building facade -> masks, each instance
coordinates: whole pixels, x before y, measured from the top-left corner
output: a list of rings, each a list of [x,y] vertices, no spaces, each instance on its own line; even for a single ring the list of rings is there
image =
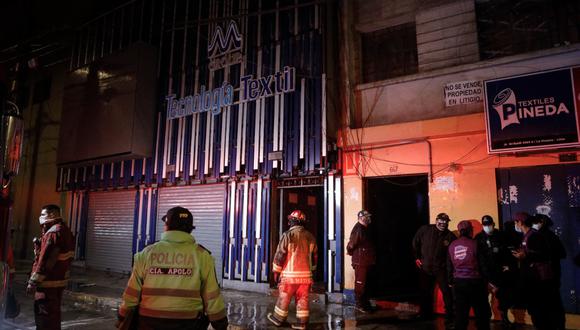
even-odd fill
[[[145,0],[128,3],[89,22],[77,30],[65,88],[58,161],[57,190],[67,195],[67,209],[77,241],[76,258],[90,268],[120,272],[130,272],[133,254],[159,239],[163,229],[160,219],[169,208],[178,205],[189,208],[194,217],[195,239],[211,251],[222,286],[262,291],[269,289],[271,259],[281,233],[287,228],[286,215],[295,209],[302,209],[308,216],[310,229],[317,237],[320,250],[316,289],[320,291],[341,291],[342,283],[341,177],[337,164],[334,91],[335,77],[334,40],[337,16],[333,4],[321,1],[165,1]],[[88,116],[71,121],[80,111]],[[143,143],[150,136],[149,151]],[[147,119],[149,111],[155,117]]]
[[[419,226],[434,222],[436,213],[445,212],[451,217],[450,229],[455,229],[459,220],[480,220],[483,215],[490,214],[501,228],[519,211],[549,214],[554,222],[554,229],[566,247],[568,257],[562,261],[563,272],[561,294],[568,313],[579,313],[578,293],[578,238],[580,165],[577,160],[579,141],[578,110],[580,50],[579,5],[573,1],[462,1],[363,1],[343,2],[341,6],[341,32],[342,92],[346,97],[344,112],[345,122],[339,134],[339,146],[343,151],[344,230],[347,234],[356,222],[357,211],[365,207],[373,214],[374,230],[379,248],[376,275],[381,281],[370,279],[376,295],[382,298],[406,301],[417,295],[417,272],[414,268],[411,239]],[[354,288],[354,274],[345,254],[345,292]]]

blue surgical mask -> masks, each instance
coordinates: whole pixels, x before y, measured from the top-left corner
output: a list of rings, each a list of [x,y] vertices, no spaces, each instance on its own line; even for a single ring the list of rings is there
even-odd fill
[[[536,223],[538,224],[534,224],[533,223],[532,228],[536,230],[540,230],[542,228],[542,224],[540,223]]]
[[[515,231],[519,233],[522,233],[523,231],[520,226],[515,226]]]

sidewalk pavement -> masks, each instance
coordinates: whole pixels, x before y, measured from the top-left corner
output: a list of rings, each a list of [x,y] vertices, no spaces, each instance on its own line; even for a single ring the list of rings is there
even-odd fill
[[[310,322],[309,329],[423,329],[428,330],[445,329],[442,318],[431,321],[418,321],[416,312],[405,310],[401,308],[381,309],[373,313],[362,314],[349,305],[325,303],[323,295],[312,294],[310,298]],[[64,294],[65,300],[84,310],[97,311],[110,317],[116,315],[128,278],[128,274],[122,274],[84,269],[75,267],[71,273],[71,279],[68,287]],[[225,302],[231,329],[276,329],[266,320],[267,313],[272,311],[276,300],[277,290],[271,290],[270,294],[230,290],[222,290]],[[27,279],[26,269],[30,269],[30,262],[20,261],[17,267],[18,271],[15,280],[17,285],[24,285]],[[288,321],[292,323],[295,319],[295,306],[291,303]],[[287,329],[291,326],[287,324],[279,329]],[[525,326],[518,329],[530,329]],[[492,329],[497,328],[492,325]]]

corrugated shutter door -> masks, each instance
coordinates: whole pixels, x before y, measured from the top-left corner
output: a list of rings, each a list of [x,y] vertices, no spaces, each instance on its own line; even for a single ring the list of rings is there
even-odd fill
[[[159,240],[164,230],[163,223],[160,219],[171,208],[177,206],[181,206],[189,209],[192,214],[196,228],[192,233],[198,243],[202,245],[211,252],[214,259],[218,281],[221,283],[222,275],[222,268],[223,218],[225,203],[225,184],[207,184],[205,185],[163,188],[159,189],[159,196],[157,218],[156,240]]]
[[[95,269],[106,270],[108,269],[115,272],[130,272],[132,268],[132,249],[136,192],[132,190],[127,191],[109,192],[98,192],[90,193],[89,198],[86,262],[88,266]]]

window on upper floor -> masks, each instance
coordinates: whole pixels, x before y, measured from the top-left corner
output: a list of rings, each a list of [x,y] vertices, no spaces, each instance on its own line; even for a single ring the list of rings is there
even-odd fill
[[[476,9],[480,56],[482,60],[495,58],[560,46],[580,42],[580,0],[476,0]]]
[[[367,33],[361,33],[361,52],[362,82],[366,83],[416,73],[418,69],[416,31],[414,22]]]

